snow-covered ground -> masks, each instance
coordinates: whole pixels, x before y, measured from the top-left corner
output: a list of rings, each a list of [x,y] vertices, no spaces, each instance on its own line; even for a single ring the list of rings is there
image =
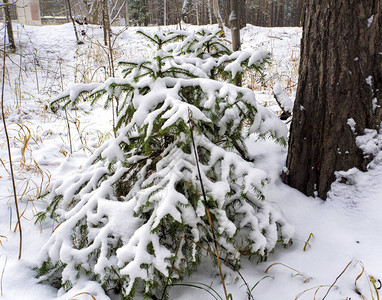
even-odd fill
[[[22,218],[23,242],[22,259],[18,260],[19,235],[16,226],[16,216],[4,128],[0,128],[0,275],[1,299],[7,300],[30,299],[109,299],[97,283],[85,281],[66,293],[38,283],[33,269],[39,250],[57,225],[53,223],[43,226],[34,224],[34,214],[45,208],[47,204],[37,199],[54,178],[70,176],[70,172],[82,165],[88,156],[105,140],[111,137],[112,121],[111,112],[105,111],[102,106],[93,108],[86,102],[80,104],[78,110],[68,110],[72,147],[70,143],[65,113],[53,114],[48,107],[49,99],[75,82],[87,82],[91,80],[103,80],[107,75],[107,59],[102,44],[102,31],[96,26],[86,27],[85,45],[77,46],[71,24],[57,26],[23,27],[15,25],[15,35],[17,43],[17,54],[9,54],[6,63],[5,110],[11,143],[17,190]],[[294,244],[287,248],[278,248],[271,254],[266,262],[244,261],[240,272],[252,291],[253,298],[261,300],[322,299],[327,293],[326,299],[380,299],[377,295],[382,275],[382,241],[380,231],[382,227],[382,210],[379,204],[382,198],[382,159],[376,160],[368,172],[364,173],[354,170],[347,172],[348,184],[335,183],[327,201],[307,197],[285,185],[280,181],[279,174],[285,162],[286,149],[269,141],[259,142],[248,140],[248,147],[256,159],[256,166],[267,171],[271,180],[265,191],[268,200],[278,204],[289,222],[295,226]],[[272,65],[268,67],[266,79],[262,83],[256,78],[248,78],[246,84],[255,90],[258,101],[278,113],[278,108],[272,94],[272,88],[277,81],[293,97],[296,86],[301,32],[300,28],[263,28],[248,26],[242,30],[243,50],[267,49],[273,54]],[[135,34],[137,27],[123,31],[119,28],[113,28],[114,33],[120,33],[115,45],[116,59],[151,55],[150,50],[143,39]],[[184,282],[210,285],[223,297],[218,270],[206,261],[193,276]],[[172,287],[170,299],[193,299],[197,297],[216,299],[204,290],[184,286]],[[246,286],[238,274],[230,273],[226,277],[228,290],[235,300],[248,299]],[[146,30],[155,31],[158,27],[151,27]]]

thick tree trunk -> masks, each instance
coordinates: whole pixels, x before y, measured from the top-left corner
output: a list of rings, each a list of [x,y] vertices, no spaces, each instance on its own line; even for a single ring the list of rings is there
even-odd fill
[[[364,170],[370,160],[356,145],[356,136],[363,135],[366,128],[379,129],[382,119],[382,51],[382,0],[365,0],[361,1],[347,0],[306,0],[304,6],[303,35],[301,49],[301,58],[299,74],[299,82],[293,114],[287,161],[287,172],[283,174],[284,181],[309,196],[318,196],[325,199],[332,183],[335,179],[335,171],[346,170],[354,167]]]

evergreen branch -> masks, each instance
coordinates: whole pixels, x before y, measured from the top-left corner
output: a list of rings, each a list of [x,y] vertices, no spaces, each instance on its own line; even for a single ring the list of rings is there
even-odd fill
[[[178,67],[170,67],[170,68],[162,72],[164,78],[165,77],[168,75],[174,75],[170,77],[175,77],[175,74],[182,74],[188,76],[190,78],[197,78],[197,76],[186,70]]]
[[[152,37],[144,32],[145,31],[139,30],[137,30],[137,33],[143,36],[147,39],[154,43],[155,44],[159,45],[157,40],[156,40]]]

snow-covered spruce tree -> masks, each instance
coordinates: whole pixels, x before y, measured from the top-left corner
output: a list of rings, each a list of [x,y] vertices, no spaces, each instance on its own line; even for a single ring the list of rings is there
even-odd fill
[[[64,101],[65,105],[75,104],[82,93],[96,101],[106,94],[108,99],[119,98],[117,137],[97,149],[83,168],[70,177],[56,181],[50,188],[48,213],[60,223],[41,252],[39,271],[40,280],[68,289],[84,276],[100,282],[106,290],[115,289],[126,299],[131,299],[137,289],[150,299],[154,294],[161,295],[165,286],[181,279],[196,269],[204,252],[201,246],[213,252],[213,237],[207,218],[201,183],[201,178],[221,257],[238,268],[241,254],[265,256],[273,249],[278,241],[289,244],[292,230],[276,207],[264,199],[262,189],[267,180],[267,173],[254,167],[248,158],[244,140],[250,134],[254,133],[264,138],[271,138],[284,143],[287,130],[282,122],[268,110],[256,104],[255,95],[251,90],[209,78],[211,71],[225,64],[226,73],[230,72],[230,64],[236,64],[235,71],[239,70],[241,64],[260,66],[267,55],[254,54],[238,60],[243,54],[229,54],[224,60],[205,54],[207,58],[196,60],[197,55],[184,53],[184,65],[179,56],[172,56],[186,44],[187,36],[183,33],[144,35],[157,45],[157,52],[151,60],[125,62],[124,78],[110,78],[105,83],[74,86],[53,102]],[[162,48],[167,43],[172,42],[184,38],[168,52]],[[200,167],[200,177],[196,165]]]

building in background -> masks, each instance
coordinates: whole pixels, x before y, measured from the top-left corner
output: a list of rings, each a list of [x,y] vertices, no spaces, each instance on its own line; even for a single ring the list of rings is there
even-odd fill
[[[17,19],[20,24],[27,25],[41,25],[40,10],[39,4],[39,0],[18,0],[16,4],[17,18]]]

